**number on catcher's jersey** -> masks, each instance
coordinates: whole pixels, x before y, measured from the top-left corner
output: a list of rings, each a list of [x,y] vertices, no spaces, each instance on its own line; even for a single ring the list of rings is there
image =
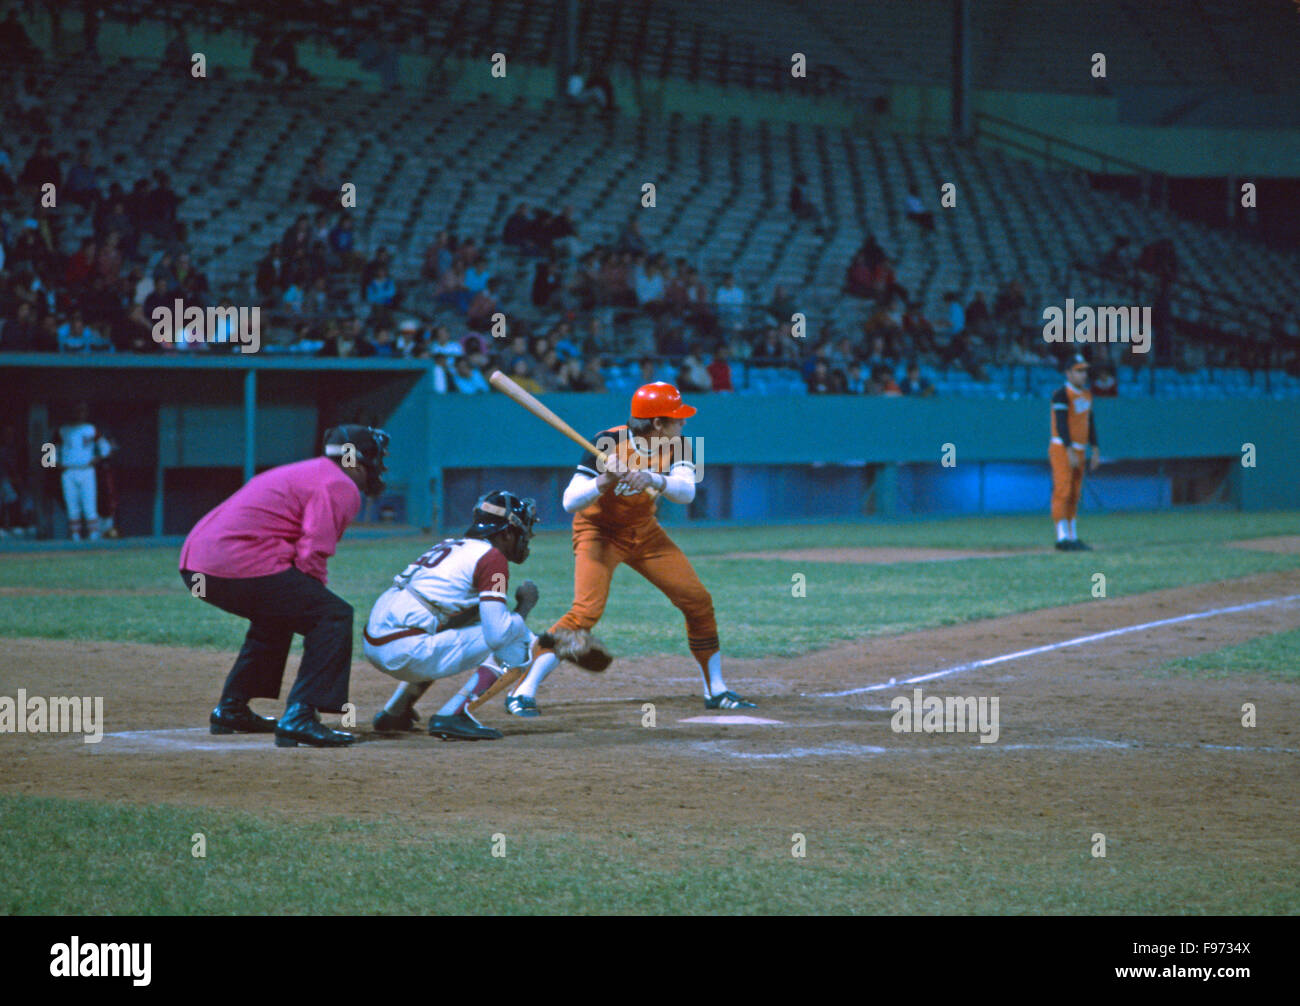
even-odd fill
[[[505,600],[509,577],[507,561],[504,555],[489,542],[481,539],[450,539],[439,543],[408,565],[396,579],[397,583],[407,587],[427,600],[440,611],[451,614],[476,606],[482,600]]]

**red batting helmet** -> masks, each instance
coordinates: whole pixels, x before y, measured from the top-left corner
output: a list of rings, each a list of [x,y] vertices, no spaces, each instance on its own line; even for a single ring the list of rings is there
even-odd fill
[[[638,388],[631,400],[631,417],[639,419],[668,418],[677,419],[686,419],[696,414],[697,409],[682,402],[680,393],[676,387],[665,382],[655,382]]]

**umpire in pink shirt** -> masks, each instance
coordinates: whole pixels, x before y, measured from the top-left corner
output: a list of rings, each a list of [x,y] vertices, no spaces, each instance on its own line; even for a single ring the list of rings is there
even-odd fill
[[[325,432],[324,456],[276,467],[256,476],[197,523],[184,542],[179,563],[182,579],[195,595],[250,622],[244,644],[226,680],[219,703],[210,716],[211,733],[274,733],[276,746],[344,746],[355,742],[357,735],[332,729],[319,722],[318,711],[340,713],[347,702],[352,652],[353,607],[326,588],[327,563],[343,533],[360,510],[363,494],[378,495],[382,490],[389,437],[384,431],[360,425],[344,425]],[[294,633],[305,637],[300,668],[279,721],[253,713],[248,702],[255,698],[278,698]]]

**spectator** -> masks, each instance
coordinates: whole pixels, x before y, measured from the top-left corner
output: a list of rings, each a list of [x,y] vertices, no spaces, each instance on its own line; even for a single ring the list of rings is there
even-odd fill
[[[532,368],[529,360],[523,356],[515,359],[510,372],[512,379],[523,389],[535,395],[541,394],[543,390],[541,385],[533,375]]]
[[[793,315],[797,311],[795,299],[783,286],[778,284],[773,289],[771,301],[766,309],[767,313],[772,316],[772,320],[777,324],[790,321]]]
[[[144,203],[147,218],[139,228],[152,234],[162,240],[169,240],[176,236],[180,199],[171,186],[169,177],[163,170],[155,170],[154,175],[154,187],[147,192]]]
[[[743,289],[737,285],[733,273],[727,273],[715,294],[715,302],[718,318],[721,323],[736,328],[742,327],[745,319],[744,308],[746,298]]]
[[[466,347],[452,339],[449,329],[444,325],[439,325],[434,329],[432,341],[429,348],[430,354],[436,356],[441,355],[450,361],[467,354]]]
[[[869,270],[874,270],[880,265],[885,262],[888,256],[873,234],[868,234],[863,244],[856,254],[862,256],[864,263]]]
[[[97,246],[93,239],[87,238],[82,241],[80,248],[69,259],[64,272],[64,283],[75,290],[89,283],[94,274],[98,250]]]
[[[77,162],[69,171],[65,183],[65,187],[68,199],[84,208],[92,208],[100,197],[100,180],[97,172],[90,162],[90,154],[88,149],[82,149]]]
[[[15,9],[11,8],[3,22],[0,22],[0,55],[7,63],[39,62],[41,58],[40,50],[35,46],[18,17]]]
[[[731,370],[729,362],[730,353],[729,349],[725,343],[720,343],[713,354],[713,358],[707,369],[713,392],[729,392],[734,390]]]
[[[499,287],[499,282],[496,278],[492,278],[487,281],[486,287],[473,298],[467,310],[467,327],[476,332],[488,332],[493,324],[493,317],[499,310],[497,291]]]
[[[807,378],[807,389],[809,394],[831,394],[830,370],[825,360],[814,360],[810,375]]]
[[[692,352],[685,356],[677,374],[677,385],[681,391],[704,392],[712,390],[713,385],[712,376],[701,360],[698,352]]]
[[[5,320],[0,328],[0,352],[34,352],[40,348],[40,334],[32,304],[21,302],[17,307],[12,320]]]
[[[527,204],[520,203],[513,214],[507,218],[502,231],[502,241],[507,245],[521,248],[533,242],[533,227],[529,216]]]
[[[823,230],[820,214],[815,204],[809,201],[804,191],[808,183],[806,176],[800,171],[795,177],[789,192],[788,202],[791,213],[798,219],[814,221],[817,234],[822,234]]]
[[[63,174],[59,158],[54,152],[48,139],[41,139],[38,143],[35,151],[28,160],[18,179],[19,184],[33,190],[33,194],[38,194],[41,187],[47,183],[51,183],[59,190],[62,186]]]
[[[562,307],[563,275],[560,265],[553,261],[538,262],[535,266],[531,295],[531,301],[535,307],[545,310]]]
[[[972,301],[965,309],[965,327],[972,336],[979,337],[987,335],[991,321],[991,314],[986,303],[982,292],[976,292]]]
[[[662,313],[668,308],[665,300],[666,285],[662,274],[657,264],[652,261],[639,267],[636,272],[635,283],[635,292],[639,308],[654,316]]]
[[[559,214],[550,217],[545,226],[541,235],[543,248],[548,253],[554,250],[566,255],[572,252],[572,242],[577,236],[577,230],[572,216],[573,210],[571,205],[565,205]]]
[[[920,310],[919,304],[910,301],[903,316],[901,325],[903,337],[909,341],[911,353],[916,356],[936,354],[938,350],[933,326]]]
[[[963,334],[966,326],[965,312],[960,302],[957,292],[953,291],[947,294],[944,299],[947,306],[947,320],[946,331],[950,340]]]
[[[341,205],[341,188],[325,169],[324,157],[317,157],[310,166],[304,186],[306,200],[325,209],[331,209]]]
[[[585,363],[579,375],[574,390],[590,392],[606,392],[606,387],[603,372],[603,359],[598,355],[592,355]]]
[[[890,368],[883,364],[873,368],[871,379],[868,385],[868,394],[896,397],[902,395],[902,391],[896,381]]]
[[[845,392],[851,394],[866,394],[866,382],[861,364],[855,360],[848,365],[845,380]]]
[[[551,334],[552,341],[555,351],[561,360],[576,359],[581,357],[581,349],[574,338],[571,324],[565,320],[556,325]],[[601,334],[597,327],[598,319],[592,318],[593,326],[589,333],[589,339],[595,346],[599,346],[601,341]]]
[[[782,337],[778,328],[768,328],[764,334],[759,344],[755,349],[752,358],[759,363],[770,365],[775,365],[788,357],[787,343]]]
[[[472,299],[471,295],[464,285],[464,275],[460,267],[453,264],[441,276],[436,286],[434,299],[436,304],[453,308],[461,313],[467,312]]]
[[[257,263],[255,278],[255,289],[259,297],[266,300],[275,299],[279,289],[281,270],[279,243],[273,243],[269,248],[266,255]]]
[[[639,360],[639,371],[638,386],[657,382],[659,379],[656,372],[656,366],[652,358],[644,357]]]
[[[367,303],[374,307],[392,307],[396,305],[397,297],[396,283],[389,277],[387,268],[380,267],[366,288],[365,298]]]
[[[849,393],[848,381],[844,372],[838,368],[831,368],[829,373],[828,390],[828,394],[833,394],[840,395]]]
[[[648,249],[648,245],[641,233],[638,218],[634,216],[629,221],[623,231],[615,248],[618,253],[645,253]]]
[[[935,390],[930,381],[922,376],[919,364],[915,360],[908,363],[905,379],[900,389],[904,395],[915,397],[933,397]]]
[[[492,276],[491,272],[482,253],[478,253],[469,264],[465,270],[464,277],[464,286],[471,296],[471,300],[476,295],[485,291]]]
[[[843,292],[856,297],[867,299],[872,299],[876,296],[875,271],[868,263],[868,259],[864,252],[859,251],[854,257],[846,271]]]
[[[84,322],[81,311],[74,311],[69,320],[58,328],[57,337],[59,351],[63,353],[80,353],[102,350],[112,351],[113,348],[109,341]]]
[[[933,214],[927,211],[919,194],[914,188],[909,188],[908,193],[904,201],[907,218],[921,227],[923,231],[930,232],[934,231],[934,219]]]
[[[1112,367],[1106,363],[1092,370],[1091,390],[1094,397],[1118,397],[1118,387],[1116,375]]]

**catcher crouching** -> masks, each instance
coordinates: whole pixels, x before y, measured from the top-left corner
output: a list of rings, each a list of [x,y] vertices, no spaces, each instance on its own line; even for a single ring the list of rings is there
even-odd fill
[[[513,613],[507,609],[508,563],[522,564],[528,557],[537,517],[535,502],[501,490],[482,495],[474,507],[472,523],[462,538],[443,540],[406,567],[374,604],[364,634],[364,654],[377,669],[403,682],[373,723],[376,732],[403,732],[418,728],[414,704],[436,679],[473,672],[452,698],[429,719],[428,732],[445,740],[493,740],[503,734],[478,722],[470,710],[508,669],[527,667],[534,636],[524,621],[539,597],[533,581],[523,581],[515,593],[517,605]]]
[[[680,548],[670,539],[655,517],[659,494],[676,503],[689,503],[695,496],[696,475],[693,463],[684,454],[680,435],[685,421],[698,410],[682,402],[678,389],[662,381],[641,386],[632,397],[629,423],[600,432],[593,443],[608,456],[603,464],[590,451],[583,456],[564,494],[564,509],[573,515],[575,601],[567,613],[533,644],[532,663],[522,682],[506,698],[506,709],[517,717],[539,716],[535,696],[540,685],[562,659],[593,671],[603,671],[613,659],[604,645],[590,633],[604,612],[614,570],[624,562],[664,593],[684,615],[688,647],[701,669],[705,706],[709,709],[755,708],[755,704],[729,689],[723,677],[717,625],[711,596]]]

